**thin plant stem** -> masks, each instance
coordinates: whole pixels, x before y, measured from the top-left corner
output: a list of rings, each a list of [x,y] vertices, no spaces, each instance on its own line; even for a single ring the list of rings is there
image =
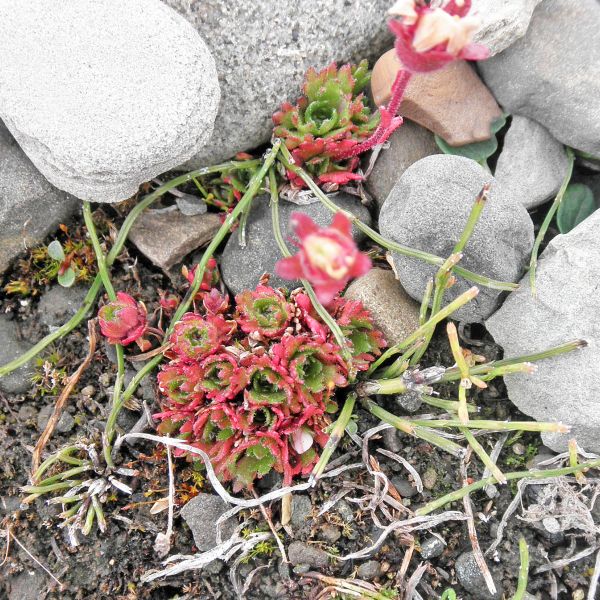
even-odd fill
[[[483,488],[489,485],[499,483],[494,476],[490,476],[451,492],[432,501],[416,511],[416,516],[424,516],[452,502],[459,501],[466,495]],[[567,467],[556,469],[523,471],[504,473],[507,481],[519,480],[524,478],[541,479],[572,475],[578,472],[585,472],[591,469],[596,469],[600,467],[600,459],[583,463],[573,467]]]
[[[522,600],[525,596],[528,582],[529,562],[529,549],[526,541],[524,537],[521,537],[519,541],[520,567],[518,577],[517,588],[512,600]]]
[[[84,219],[95,253],[100,278],[110,300],[114,301],[117,299],[115,291],[111,281],[106,259],[103,251],[101,247],[91,212],[91,206],[89,202],[84,201],[83,206],[83,211]],[[115,348],[117,360],[117,373],[113,390],[113,395],[111,403],[111,407],[119,406],[125,370],[124,359],[124,350],[122,344],[116,344]],[[112,419],[108,428],[109,420],[102,437],[103,441],[103,450],[107,466],[111,467],[114,466],[111,454],[111,443],[115,434]]]
[[[469,429],[465,427],[460,427],[459,429],[464,436],[466,441],[471,447],[491,474],[497,479],[500,484],[506,484],[507,482],[505,476],[497,465],[491,458]]]
[[[341,208],[329,199],[307,173],[300,167],[294,164],[293,158],[287,149],[283,145],[280,160],[286,169],[301,177],[318,199],[330,210],[335,213],[340,212],[344,213],[353,224],[375,242],[388,249],[403,255],[421,260],[429,264],[440,266],[444,263],[444,259],[426,252],[408,247],[397,243],[382,236],[367,225],[363,223],[352,213]],[[515,283],[497,281],[470,271],[461,267],[455,266],[453,271],[465,279],[482,286],[505,291],[514,291],[520,287]]]
[[[407,421],[412,424],[433,428],[456,428],[467,427],[471,429],[479,429],[495,431],[519,431],[542,432],[553,432],[566,433],[570,428],[561,423],[554,423],[530,421],[507,421],[485,420],[470,420],[465,425],[459,419],[440,419],[424,420],[412,419]]]
[[[210,167],[201,168],[179,176],[164,184],[136,204],[124,220],[113,246],[106,258],[107,267],[111,266],[121,252],[130,230],[138,216],[148,207],[170,190],[190,181],[197,177],[220,172],[240,169],[253,168],[261,162],[257,159],[257,161],[231,161]],[[0,377],[6,376],[16,369],[26,364],[51,344],[64,336],[77,327],[94,306],[98,294],[101,288],[101,276],[97,275],[86,295],[81,306],[73,316],[64,324],[43,338],[22,355],[0,367]]]
[[[587,346],[586,340],[577,339],[547,350],[522,356],[494,361],[475,366],[470,369],[470,375],[483,376],[495,369],[525,363],[533,363],[545,359],[561,355]],[[461,378],[459,369],[456,367],[448,368],[439,381],[446,382],[456,380]]]
[[[301,282],[307,293],[314,308],[332,332],[341,351],[345,361],[351,368],[352,362],[352,355],[348,347],[348,344],[339,325],[322,304],[320,303],[312,286],[307,280],[301,278]],[[271,202],[272,226],[275,239],[281,252],[284,257],[290,257],[291,253],[283,237],[280,224],[279,215],[279,199],[274,169],[272,167],[269,172],[269,179]]]
[[[430,430],[425,426],[415,425],[414,423],[390,413],[372,401],[368,399],[366,406],[370,413],[382,421],[397,428],[404,433],[424,440],[446,451],[455,456],[460,457],[464,456],[464,448],[452,441]]]
[[[438,398],[433,396],[422,394],[421,399],[424,403],[444,410],[452,415],[458,411],[458,407],[459,405],[458,401]],[[478,408],[468,403],[467,409],[470,413],[474,413],[478,412]]]
[[[459,239],[455,245],[451,254],[442,265],[436,274],[431,311],[431,315],[436,314],[442,307],[445,291],[451,284],[451,280],[452,270],[462,258],[465,247],[470,239],[485,206],[489,192],[490,184],[486,182],[477,196],[469,214],[467,221]],[[414,354],[411,360],[411,364],[418,364],[423,355],[430,343],[435,330],[431,330],[426,337],[425,342],[421,349]]]
[[[567,171],[564,177],[560,188],[550,208],[547,213],[535,239],[529,265],[529,278],[532,294],[536,296],[536,283],[535,281],[539,249],[552,220],[560,205],[572,176],[574,163],[574,151],[570,148],[566,146],[566,153],[568,161]]]
[[[427,282],[425,290],[422,301],[420,306],[419,319],[419,325],[421,326],[427,321],[429,309],[429,305],[431,298],[434,283],[432,278],[429,278]]]
[[[311,474],[309,482],[313,486],[323,473],[332,455],[342,438],[345,430],[352,416],[355,403],[357,397],[355,393],[349,393],[346,399],[343,407],[337,419],[333,425],[331,431],[329,438],[322,452],[320,457]]]

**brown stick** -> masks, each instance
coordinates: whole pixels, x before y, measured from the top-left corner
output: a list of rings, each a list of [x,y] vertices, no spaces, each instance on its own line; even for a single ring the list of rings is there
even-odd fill
[[[89,345],[88,352],[84,360],[75,372],[70,376],[55,405],[53,412],[48,421],[45,428],[37,442],[32,455],[32,474],[36,472],[40,466],[42,453],[52,434],[59,420],[67,400],[81,376],[92,360],[96,347],[96,343],[97,339],[96,335],[95,318],[88,321]]]

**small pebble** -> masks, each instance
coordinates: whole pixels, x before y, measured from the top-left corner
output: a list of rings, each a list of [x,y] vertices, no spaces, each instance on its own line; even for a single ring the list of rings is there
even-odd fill
[[[357,573],[359,578],[365,580],[371,580],[377,578],[381,573],[381,564],[377,561],[373,560],[369,560],[358,567]]]
[[[400,495],[403,499],[410,498],[414,496],[418,493],[416,488],[410,481],[403,477],[392,477],[391,482],[394,486]]]
[[[55,429],[59,433],[67,433],[74,427],[75,423],[74,418],[67,412],[63,412],[60,417]],[[45,428],[54,410],[54,405],[47,405],[40,410],[37,417],[37,425],[39,431],[43,431]]]
[[[423,486],[427,489],[430,490],[434,488],[436,484],[437,480],[437,473],[434,468],[430,467],[425,471],[422,477]]]
[[[84,387],[81,391],[82,396],[87,397],[93,397],[96,391],[95,387],[93,385],[89,385]]]
[[[525,451],[525,448],[523,444],[519,443],[515,443],[512,447],[512,450],[514,454],[520,456],[524,455]]]
[[[338,502],[336,506],[337,511],[343,519],[345,521],[348,523],[354,521],[354,513],[351,507],[343,500]]]
[[[423,559],[428,560],[435,558],[439,556],[443,553],[445,546],[442,540],[434,536],[432,536],[425,539],[421,545],[421,555]]]
[[[383,430],[382,435],[383,443],[386,449],[390,451],[395,453],[399,452],[402,448],[402,446],[398,432],[395,428],[390,428]]]
[[[291,543],[288,549],[288,558],[293,565],[308,565],[313,567],[322,568],[329,564],[329,555],[323,550],[316,546],[297,541]]]
[[[28,421],[35,418],[37,412],[35,408],[29,405],[22,405],[18,412],[18,419],[21,421]]]
[[[341,536],[341,532],[339,528],[329,523],[325,523],[321,528],[321,535],[324,540],[325,541],[332,544],[338,541]]]

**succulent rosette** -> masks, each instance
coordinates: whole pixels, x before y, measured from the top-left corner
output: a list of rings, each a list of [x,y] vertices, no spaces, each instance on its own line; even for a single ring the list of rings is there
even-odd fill
[[[126,346],[143,337],[147,329],[147,312],[145,306],[124,292],[116,292],[117,299],[108,303],[101,307],[98,313],[98,319],[100,327],[102,333],[110,344],[120,344]]]
[[[332,312],[344,335],[352,343],[352,353],[355,367],[359,370],[366,370],[368,366],[381,352],[387,345],[382,332],[375,328],[370,314],[359,301],[350,301],[337,297]]]
[[[245,368],[239,366],[237,356],[224,352],[220,353],[211,355],[202,360],[199,364],[199,378],[197,387],[205,392],[207,398],[220,402],[233,398],[237,395],[244,389],[248,382],[248,375]]]
[[[237,308],[236,319],[243,332],[250,334],[258,334],[267,338],[279,337],[288,326],[293,314],[293,308],[281,291],[260,284],[254,291],[247,290],[237,295],[235,299]]]
[[[347,384],[346,373],[346,366],[341,359],[339,347],[334,344],[314,341],[307,335],[285,335],[281,342],[273,347],[272,352],[279,364],[285,367],[298,390],[301,397],[309,401],[314,395],[324,392],[329,392],[338,387],[343,387]]]
[[[295,105],[287,102],[273,115],[274,135],[283,139],[298,165],[302,165],[320,183],[334,183],[340,185],[363,178],[355,172],[360,163],[357,157],[347,160],[341,160],[339,156],[369,136],[379,123],[379,113],[372,113],[363,92],[370,79],[367,60],[357,65],[345,65],[339,68],[334,63],[319,72],[309,68],[302,90],[303,94]],[[305,187],[304,181],[289,171],[287,175],[293,185],[298,188]]]
[[[235,327],[235,322],[225,320],[222,315],[208,315],[204,317],[195,313],[186,313],[175,326],[170,338],[170,352],[184,359],[197,360],[215,352],[224,344],[228,342]]]
[[[177,436],[207,453],[219,478],[231,482],[235,491],[251,486],[272,469],[282,474],[287,486],[295,475],[309,474],[328,438],[327,429],[336,391],[347,385],[349,367],[344,361],[332,334],[321,320],[304,292],[295,292],[290,295],[262,284],[254,290],[237,295],[235,306],[230,307],[212,291],[205,296],[201,308],[204,313],[188,313],[175,327],[166,356],[170,361],[162,365],[158,380],[162,398],[162,412],[155,416],[160,420],[159,431]],[[383,347],[383,339],[374,328],[368,312],[359,304],[337,298],[329,311],[355,346],[355,360],[361,369],[370,363]],[[178,457],[187,454],[177,450]],[[213,306],[220,307],[216,315]]]

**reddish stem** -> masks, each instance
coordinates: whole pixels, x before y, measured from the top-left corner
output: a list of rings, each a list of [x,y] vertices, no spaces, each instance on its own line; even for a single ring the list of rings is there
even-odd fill
[[[402,117],[395,116],[399,108],[412,74],[410,71],[400,70],[397,74],[391,89],[391,97],[388,103],[387,107],[380,106],[381,120],[379,125],[371,136],[363,142],[336,156],[336,160],[343,160],[351,158],[371,149],[376,146],[384,143],[390,136],[403,122]]]

